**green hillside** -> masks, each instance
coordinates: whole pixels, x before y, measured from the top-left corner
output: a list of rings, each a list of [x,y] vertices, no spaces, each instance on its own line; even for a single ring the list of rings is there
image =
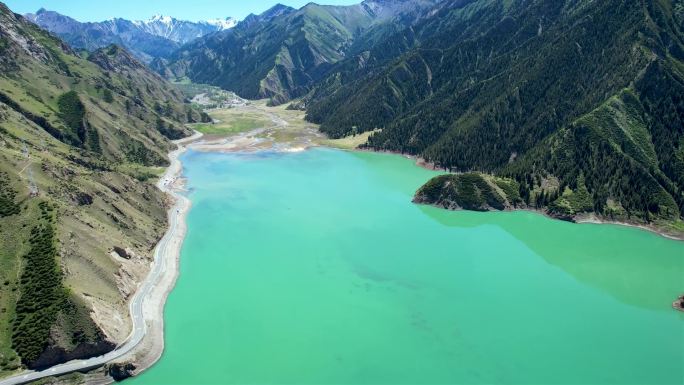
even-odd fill
[[[167,163],[166,154],[172,146],[167,136],[188,135],[183,123],[189,116],[199,118],[199,114],[183,104],[181,94],[118,47],[107,47],[93,53],[87,58],[79,56],[62,42],[0,5],[0,210],[0,378],[22,367],[41,368],[71,359],[106,352],[122,341],[130,330],[126,300],[132,289],[130,280],[140,278],[147,271],[152,249],[166,227],[165,198],[148,180],[155,177]],[[114,247],[129,249],[136,257],[126,261],[109,254]],[[164,123],[164,132],[158,129],[158,119]]]

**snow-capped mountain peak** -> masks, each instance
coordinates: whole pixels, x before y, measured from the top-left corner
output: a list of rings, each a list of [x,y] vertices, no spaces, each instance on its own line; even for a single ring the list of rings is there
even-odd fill
[[[166,24],[170,24],[175,20],[173,17],[159,14],[155,15],[149,19],[148,19],[146,23],[153,23],[157,22]]]
[[[205,21],[193,22],[184,20],[180,20],[170,16],[158,14],[146,20],[132,22],[139,28],[144,31],[153,35],[163,37],[176,42],[183,44],[212,32],[220,31],[234,27],[237,22],[235,19],[229,17],[224,19],[213,19]]]
[[[121,18],[114,18],[98,22],[91,22],[83,23],[59,13],[42,8],[34,14],[26,14],[27,19],[43,28],[56,34],[64,39],[75,48],[93,50],[115,43],[124,47],[145,62],[149,62],[156,57],[165,57],[169,55],[180,46],[200,37],[234,27],[238,23],[235,19],[228,17],[196,22],[177,19],[167,15],[157,14],[145,20],[138,20],[132,21]]]
[[[238,22],[237,20],[231,17],[227,17],[224,19],[217,18],[213,19],[210,19],[199,23],[203,23],[217,27],[220,30],[224,30],[229,29],[234,27]]]

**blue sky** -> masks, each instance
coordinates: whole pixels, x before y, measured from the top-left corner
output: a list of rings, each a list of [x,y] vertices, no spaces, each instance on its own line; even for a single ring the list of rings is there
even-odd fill
[[[120,17],[133,20],[146,19],[156,14],[162,14],[193,21],[215,18],[223,18],[230,16],[241,19],[250,13],[261,13],[279,2],[283,4],[298,8],[306,4],[312,0],[150,0],[111,0],[107,1],[93,0],[5,0],[6,4],[16,13],[23,14],[36,11],[42,7],[62,13],[80,21],[100,21],[116,17]],[[362,0],[322,0],[317,2],[323,4],[345,5],[358,3]]]

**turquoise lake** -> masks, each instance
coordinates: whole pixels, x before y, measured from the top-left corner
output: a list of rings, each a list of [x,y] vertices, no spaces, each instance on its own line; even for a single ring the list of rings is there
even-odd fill
[[[447,211],[410,203],[414,191],[436,173],[414,166],[413,161],[396,155],[350,152],[320,148],[297,153],[266,152],[242,154],[188,152],[182,157],[193,207],[188,217],[188,232],[182,251],[180,277],[165,307],[165,350],[160,362],[129,383],[165,385],[176,384],[680,384],[684,382],[684,313],[673,310],[670,303],[684,291],[684,242],[671,241],[652,233],[621,226],[565,223],[527,212],[476,213]]]

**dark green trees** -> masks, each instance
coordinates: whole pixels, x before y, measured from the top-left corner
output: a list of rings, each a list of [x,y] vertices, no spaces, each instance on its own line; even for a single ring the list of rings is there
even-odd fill
[[[101,152],[101,147],[99,141],[99,135],[96,129],[89,126],[86,117],[86,108],[75,91],[70,91],[60,95],[58,101],[59,115],[66,126],[64,138],[67,143],[96,152]],[[105,89],[105,100],[106,98],[106,93],[109,89]],[[111,92],[109,92],[110,97],[111,99]]]
[[[58,104],[60,117],[64,122],[66,126],[66,134],[65,136],[72,144],[81,146],[85,141],[85,126],[84,122],[85,116],[85,108],[78,95],[75,91],[70,91],[61,95],[58,100]]]
[[[16,306],[16,317],[12,326],[12,344],[14,349],[20,356],[23,362],[28,365],[37,360],[47,345],[50,334],[51,326],[55,323],[57,314],[64,305],[68,295],[62,285],[62,278],[61,271],[57,263],[57,253],[53,221],[53,209],[46,202],[42,202],[40,206],[42,218],[41,223],[32,228],[30,240],[30,248],[24,259],[26,264],[20,279],[20,289],[22,293]]]

